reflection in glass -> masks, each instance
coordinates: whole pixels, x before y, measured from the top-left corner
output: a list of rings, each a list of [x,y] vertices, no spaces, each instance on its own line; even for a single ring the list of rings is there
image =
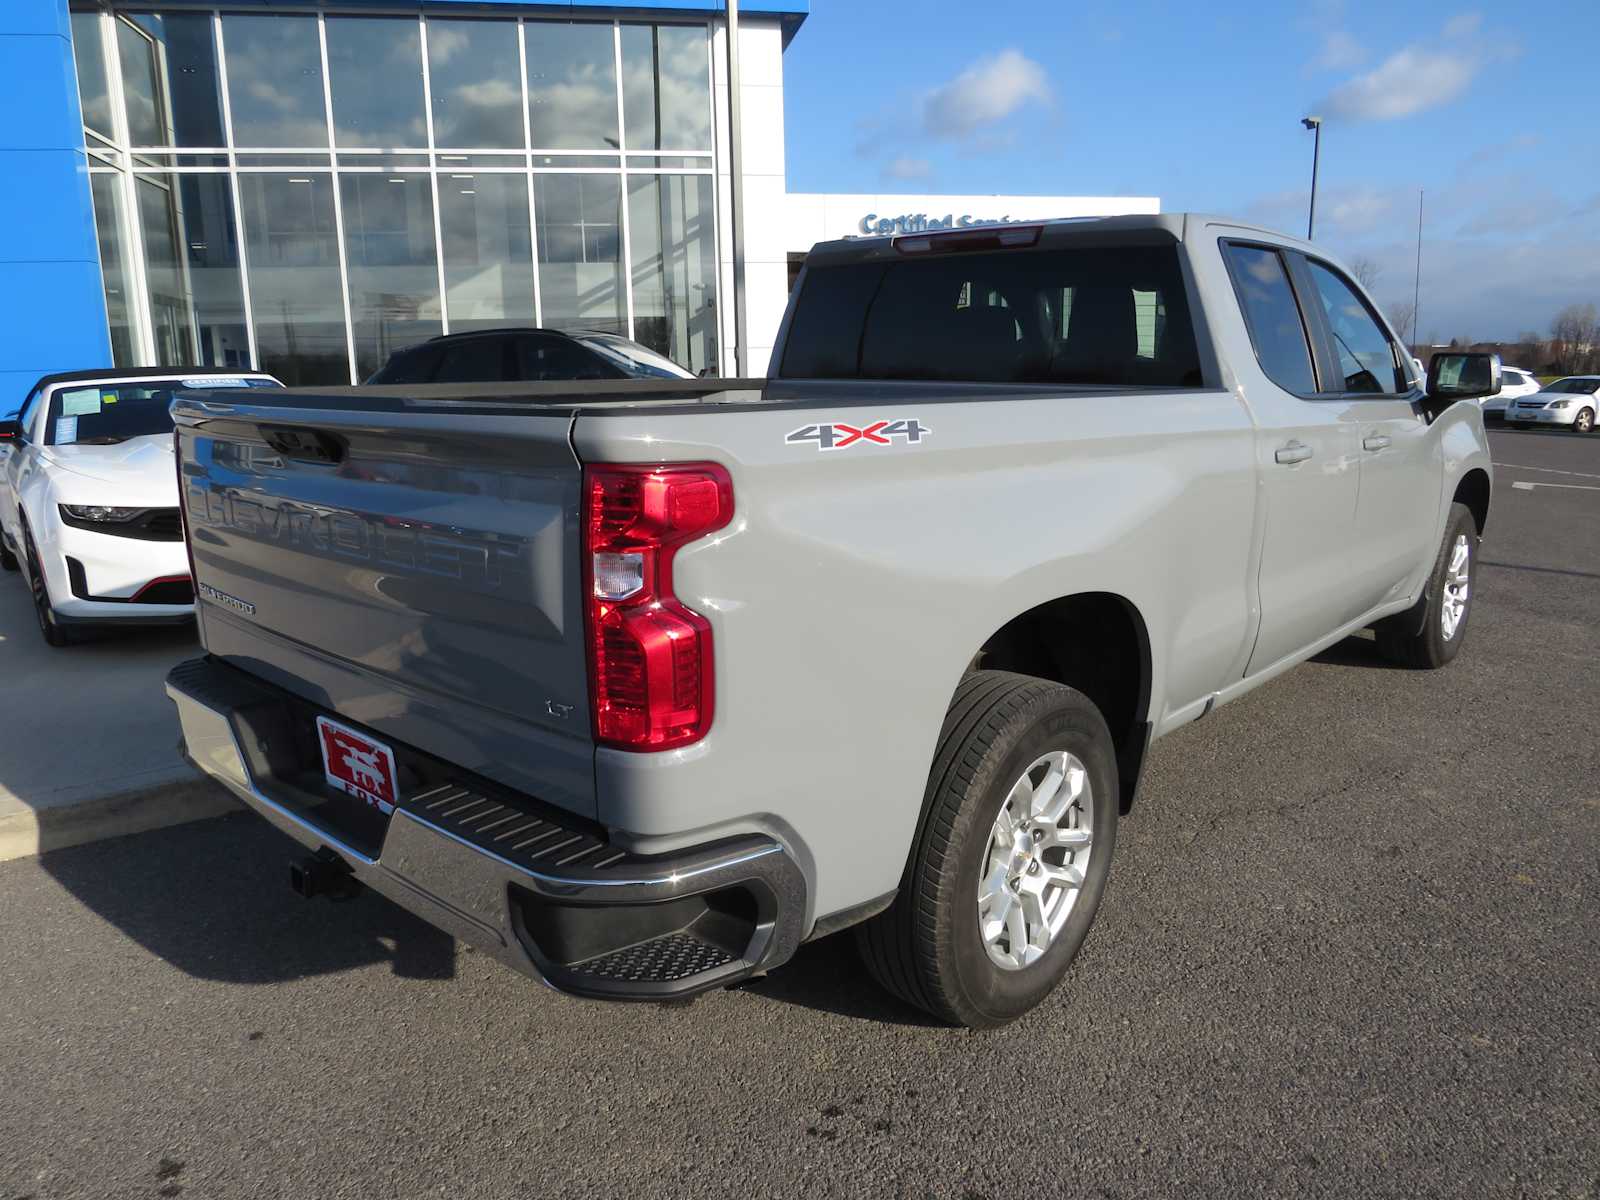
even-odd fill
[[[256,331],[259,367],[289,384],[350,383],[339,270],[332,185],[329,174],[242,174],[239,178],[251,302]]]
[[[211,16],[206,13],[138,14],[117,22],[120,58],[131,141],[134,146],[164,145],[218,147],[226,145],[222,114]]]
[[[316,18],[275,13],[270,15],[225,15],[222,19],[234,144],[241,147],[322,147],[328,144],[319,37]]]
[[[231,193],[226,175],[174,175],[137,176],[137,190],[145,257],[145,269],[157,363],[161,365],[199,364],[244,369],[249,367],[249,349],[244,316]]]
[[[117,367],[135,364],[128,281],[130,277],[123,234],[123,197],[120,174],[96,171],[90,175],[91,190],[113,361]]]
[[[524,144],[524,124],[516,23],[464,20],[430,20],[426,27],[435,145],[442,147],[521,148]]]
[[[114,132],[107,74],[101,36],[101,20],[98,13],[72,12],[71,17],[71,32],[83,121],[85,125],[108,136]]]
[[[627,334],[626,301],[620,250],[620,176],[581,174],[560,175],[534,174],[542,316],[542,325],[552,328],[582,327]]]
[[[419,23],[412,18],[327,17],[325,23],[335,138],[337,146],[366,147],[427,146],[424,108]]]
[[[438,182],[440,219],[449,322],[452,332],[512,324],[533,325],[535,317],[527,183],[524,175],[441,173]]]
[[[393,350],[424,340],[442,331],[430,182],[425,175],[396,176],[343,174],[340,180],[344,235],[358,379],[365,379],[378,369]]]
[[[524,25],[532,141],[534,147],[555,149],[570,148],[591,149],[618,148],[617,107],[614,36],[612,25],[529,21]]]
[[[630,246],[632,259],[635,340],[667,356],[694,373],[717,366],[717,346],[715,206],[711,178],[705,175],[630,176],[629,185]]]
[[[708,46],[705,26],[622,25],[621,34],[626,141],[630,150],[671,149],[707,149],[712,145]]]

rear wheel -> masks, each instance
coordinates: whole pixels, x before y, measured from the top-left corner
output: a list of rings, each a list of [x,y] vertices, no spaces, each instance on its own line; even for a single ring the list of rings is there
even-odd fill
[[[42,636],[46,643],[53,647],[64,647],[74,640],[70,631],[60,623],[49,596],[48,587],[30,531],[24,529],[24,550],[27,557],[27,570],[37,622]]]
[[[13,572],[19,569],[18,559],[5,543],[3,537],[0,537],[0,569]]]
[[[1104,890],[1117,828],[1119,796],[1113,742],[1101,713],[1082,693],[1055,683],[1005,672],[979,671],[961,681],[946,717],[927,787],[924,818],[893,906],[858,929],[858,943],[870,972],[886,989],[947,1022],[984,1029],[1004,1025],[1039,1004],[1061,980],[1088,932]]]
[[[1595,423],[1595,411],[1590,408],[1584,408],[1576,415],[1573,427],[1575,432],[1586,434],[1593,430]]]
[[[1479,535],[1471,511],[1461,503],[1452,504],[1446,531],[1422,598],[1412,610],[1379,626],[1375,633],[1380,650],[1394,662],[1417,669],[1434,669],[1448,664],[1458,653],[1465,636],[1473,596]]]

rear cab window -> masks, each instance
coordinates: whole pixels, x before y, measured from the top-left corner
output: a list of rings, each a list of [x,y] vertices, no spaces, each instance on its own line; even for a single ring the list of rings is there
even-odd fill
[[[1190,388],[1204,385],[1177,245],[1093,245],[1038,249],[950,252],[808,267],[791,325],[779,374],[784,378],[917,380]]]

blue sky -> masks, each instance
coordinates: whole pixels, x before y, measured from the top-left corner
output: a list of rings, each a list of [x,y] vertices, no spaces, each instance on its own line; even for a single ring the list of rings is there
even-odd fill
[[[1411,297],[1419,188],[1426,191],[1419,333],[1507,339],[1524,330],[1546,331],[1556,311],[1569,302],[1600,302],[1600,4],[1593,0],[1530,0],[1520,5],[1323,0],[1289,3],[1028,2],[813,0],[812,13],[785,55],[788,184],[791,191],[1157,195],[1164,210],[1224,212],[1303,234],[1313,145],[1299,118],[1324,116],[1317,238],[1342,257],[1370,257],[1381,270],[1373,293],[1386,307]]]

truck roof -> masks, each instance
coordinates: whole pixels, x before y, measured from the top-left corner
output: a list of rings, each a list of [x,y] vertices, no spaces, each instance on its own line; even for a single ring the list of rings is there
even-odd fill
[[[1221,226],[1256,234],[1278,243],[1309,250],[1310,244],[1292,235],[1254,223],[1219,215],[1189,212],[1060,218],[994,224],[975,224],[956,228],[868,237],[853,237],[816,244],[807,260],[831,264],[870,260],[886,255],[897,243],[920,239],[999,232],[1034,227],[1042,231],[1033,247],[1104,242],[1120,244],[1145,244],[1182,241],[1209,226]],[[1327,252],[1319,248],[1316,252],[1325,256]]]

